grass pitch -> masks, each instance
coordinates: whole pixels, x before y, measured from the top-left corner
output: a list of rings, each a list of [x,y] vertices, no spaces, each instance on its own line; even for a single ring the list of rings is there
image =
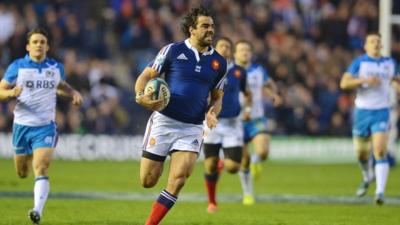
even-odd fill
[[[372,185],[367,196],[361,200],[353,197],[361,177],[357,164],[326,165],[271,162],[266,162],[261,179],[255,183],[255,191],[258,197],[258,204],[246,207],[240,203],[241,191],[238,175],[222,174],[218,187],[219,199],[219,211],[213,215],[206,213],[206,199],[204,185],[202,163],[198,164],[176,204],[163,221],[162,224],[234,225],[238,224],[283,225],[396,225],[400,225],[400,172],[398,168],[391,170],[386,196],[389,204],[380,207],[372,204],[374,185]],[[50,168],[51,196],[47,203],[41,225],[75,224],[84,225],[125,225],[144,224],[154,199],[163,188],[166,182],[167,162],[164,175],[157,186],[151,189],[141,188],[139,184],[139,164],[135,162],[108,162],[102,161],[88,162],[54,161]],[[29,223],[27,212],[32,206],[33,177],[22,180],[17,178],[11,160],[0,160],[0,224],[20,225]]]

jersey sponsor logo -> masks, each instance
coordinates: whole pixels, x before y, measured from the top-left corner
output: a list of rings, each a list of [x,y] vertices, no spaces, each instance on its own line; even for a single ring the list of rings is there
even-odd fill
[[[35,89],[54,89],[56,85],[54,80],[50,81],[46,80],[34,80],[36,81],[30,80],[26,80],[24,83],[26,87],[32,90]]]
[[[196,72],[200,72],[201,70],[201,66],[197,65],[196,64],[195,71]]]
[[[214,59],[211,64],[211,65],[214,70],[218,70],[220,68],[220,64],[219,61]]]
[[[234,75],[236,78],[240,78],[241,74],[241,71],[237,69],[234,71]]]
[[[177,57],[177,59],[182,60],[188,60],[188,58],[184,55],[186,54],[182,53]]]

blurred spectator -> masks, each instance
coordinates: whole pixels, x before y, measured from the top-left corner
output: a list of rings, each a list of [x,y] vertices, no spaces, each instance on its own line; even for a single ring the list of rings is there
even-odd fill
[[[58,99],[57,121],[60,132],[86,134],[142,134],[149,112],[134,104],[132,90],[133,84],[138,74],[150,61],[161,47],[171,42],[183,39],[179,26],[181,17],[190,7],[202,3],[214,11],[217,36],[227,36],[236,41],[244,38],[253,43],[255,50],[255,60],[264,65],[277,83],[285,104],[275,110],[267,98],[265,104],[275,132],[281,134],[326,135],[345,136],[350,135],[352,103],[353,95],[339,90],[338,85],[341,75],[355,55],[362,53],[363,39],[366,32],[378,29],[378,0],[275,0],[271,1],[251,0],[222,0],[218,1],[204,0],[162,0],[156,1],[144,0],[54,1],[46,0],[20,1],[14,0],[0,3],[0,71],[3,75],[7,65],[14,59],[25,55],[25,35],[32,27],[41,26],[47,29],[51,36],[51,56],[64,62],[67,81],[83,94],[85,101],[83,107],[79,109],[72,106],[64,99]],[[12,109],[14,102],[0,105],[0,131],[10,131],[12,124]],[[393,56],[400,57],[400,26],[393,26]],[[400,13],[398,1],[394,1],[394,11]]]

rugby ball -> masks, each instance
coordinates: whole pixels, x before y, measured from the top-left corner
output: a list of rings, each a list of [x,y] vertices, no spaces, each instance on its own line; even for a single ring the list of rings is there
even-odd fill
[[[151,92],[153,92],[152,96],[152,100],[163,100],[163,104],[161,108],[156,111],[160,111],[163,109],[168,105],[170,98],[170,91],[167,83],[161,78],[155,78],[148,81],[145,87],[144,93],[145,95]]]

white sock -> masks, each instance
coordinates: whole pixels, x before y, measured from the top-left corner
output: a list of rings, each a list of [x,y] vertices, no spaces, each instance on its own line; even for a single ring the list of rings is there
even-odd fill
[[[39,212],[40,215],[42,215],[42,213],[45,203],[47,199],[50,187],[48,177],[46,176],[39,176],[35,178],[34,193],[34,210]]]
[[[388,175],[389,171],[389,165],[387,159],[383,159],[381,160],[377,160],[376,163],[375,168],[376,186],[376,194],[382,194],[384,193]]]
[[[244,196],[245,195],[249,195],[253,196],[253,181],[249,170],[243,171],[244,170],[240,170],[239,173],[241,183]]]
[[[258,163],[262,160],[261,159],[258,154],[252,154],[251,157],[251,163],[254,164]]]
[[[368,160],[359,160],[359,163],[362,174],[363,180],[365,182],[369,182],[370,180],[369,165]]]

